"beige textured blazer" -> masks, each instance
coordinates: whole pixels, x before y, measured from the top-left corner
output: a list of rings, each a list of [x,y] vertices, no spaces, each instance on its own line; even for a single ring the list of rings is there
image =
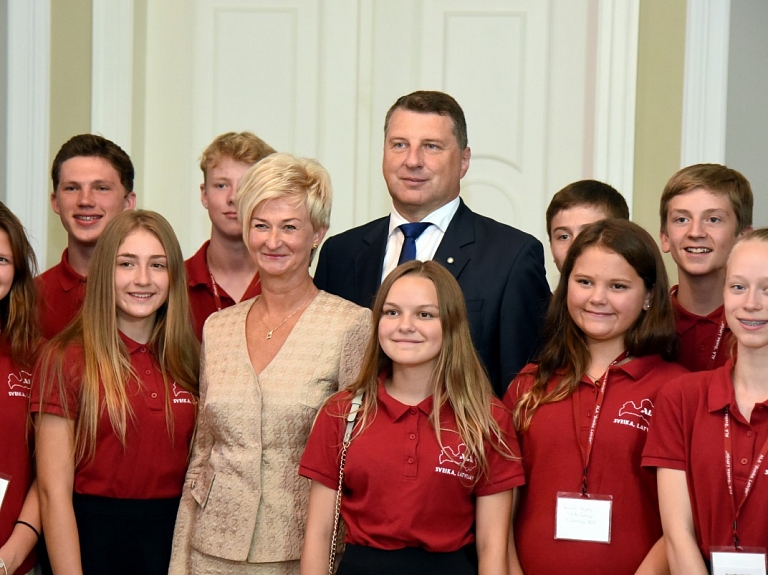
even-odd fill
[[[257,376],[252,367],[246,346],[245,329],[246,316],[255,299],[246,301],[211,316],[205,324],[201,362],[200,407],[195,438],[175,529],[170,574],[187,574],[190,547],[209,555],[229,560],[255,563],[297,560],[300,556],[305,526],[309,481],[298,475],[298,467],[316,412],[328,396],[351,382],[358,374],[370,333],[371,312],[366,309],[321,291],[305,310],[273,361]]]

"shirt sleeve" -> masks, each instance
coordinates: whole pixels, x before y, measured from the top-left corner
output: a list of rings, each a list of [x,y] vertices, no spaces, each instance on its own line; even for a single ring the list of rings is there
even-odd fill
[[[486,448],[486,456],[488,464],[488,475],[481,479],[475,490],[477,496],[491,495],[519,487],[525,483],[525,477],[520,455],[520,450],[510,411],[498,401],[494,401],[492,408],[493,417],[500,427],[506,447],[489,445]]]
[[[656,399],[642,458],[642,467],[660,467],[681,470],[685,470],[687,458],[685,444],[685,435],[683,427],[683,389],[681,385],[674,384],[665,386],[659,393]]]
[[[84,361],[81,349],[67,348],[63,353],[63,363],[62,368],[63,382],[59,380],[55,366],[51,365],[44,366],[39,358],[33,371],[30,407],[30,413],[47,413],[73,420],[77,419],[79,412],[79,398],[82,386],[82,375],[84,367]],[[55,357],[56,354],[50,354],[42,353],[41,357]]]
[[[338,489],[338,480],[343,438],[346,425],[346,417],[351,405],[351,400],[348,392],[340,392],[331,397],[318,413],[309,436],[305,450],[300,461],[299,470],[299,475],[320,483],[333,490]]]

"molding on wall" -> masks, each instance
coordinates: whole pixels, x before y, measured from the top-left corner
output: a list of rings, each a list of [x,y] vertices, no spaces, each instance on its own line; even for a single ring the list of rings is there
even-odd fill
[[[615,2],[611,0],[599,0],[598,11],[595,124],[595,141],[594,178],[609,183],[622,192],[628,204],[632,205],[634,179],[634,149],[639,25],[639,0],[628,0],[624,2]]]
[[[93,3],[92,38],[92,59],[91,132],[100,134],[116,143],[130,155],[132,140],[133,49],[134,39],[134,0],[100,0]]]
[[[730,0],[687,0],[686,41],[683,104],[681,167],[704,162],[724,163],[725,159],[730,14]]]
[[[47,235],[48,197],[48,173],[50,94],[50,0],[8,2],[8,73],[7,150],[6,197],[9,207],[24,224],[38,259],[39,268],[43,271],[47,267],[45,259]]]

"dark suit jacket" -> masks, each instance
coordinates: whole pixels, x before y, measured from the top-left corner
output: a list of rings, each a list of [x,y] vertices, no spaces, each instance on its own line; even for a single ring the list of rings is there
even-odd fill
[[[518,371],[532,358],[537,348],[543,317],[551,292],[546,280],[542,244],[533,236],[473,212],[462,202],[451,221],[433,259],[448,269],[458,281],[465,295],[473,341],[480,357],[487,369],[495,392],[501,396]],[[380,283],[389,225],[389,215],[329,238],[320,252],[315,278],[317,287],[363,306],[371,307]]]

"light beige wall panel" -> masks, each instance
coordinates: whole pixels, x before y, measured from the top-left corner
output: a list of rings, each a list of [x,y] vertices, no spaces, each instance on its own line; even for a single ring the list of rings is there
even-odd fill
[[[640,7],[640,25],[639,30],[636,129],[633,220],[651,233],[654,237],[658,237],[660,224],[658,212],[660,196],[667,179],[680,168],[683,115],[683,80],[685,56],[686,0],[645,0]],[[677,277],[676,268],[670,257],[666,255],[667,270],[673,280]]]
[[[51,23],[50,100],[49,165],[63,143],[73,136],[90,131],[91,100],[91,31],[92,9],[90,0],[57,0],[51,3]],[[47,251],[37,254],[42,270],[59,262],[61,254],[67,243],[67,237],[58,216],[48,209]],[[49,183],[44,193],[50,194],[52,184]]]
[[[161,2],[150,1],[146,3],[146,22],[142,29],[146,35],[145,76],[139,84],[145,86],[142,130],[133,130],[143,138],[142,149],[143,170],[137,174],[138,206],[159,211],[169,220],[176,232],[186,256],[190,256],[198,235],[195,231],[202,223],[193,217],[193,208],[199,207],[199,179],[194,173],[194,154],[192,140],[194,118],[192,108],[193,85],[192,80],[192,27],[195,4],[194,0],[165,0]]]

